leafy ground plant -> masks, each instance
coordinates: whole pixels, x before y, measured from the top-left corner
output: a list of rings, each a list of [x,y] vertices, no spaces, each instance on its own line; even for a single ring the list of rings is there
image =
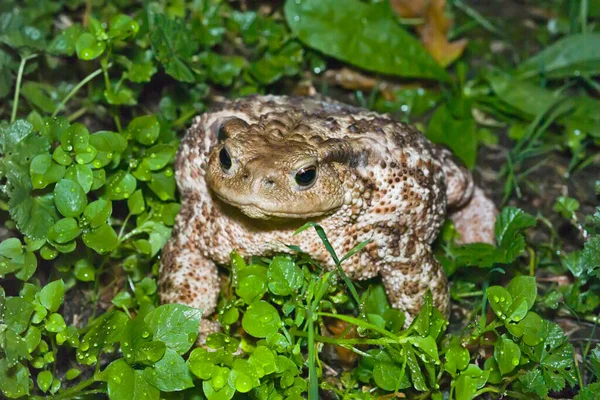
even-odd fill
[[[216,399],[376,398],[457,399],[489,398],[544,399],[552,397],[594,399],[600,391],[600,357],[597,314],[600,309],[600,219],[598,174],[600,41],[600,1],[530,1],[501,6],[462,1],[427,1],[289,0],[276,7],[271,2],[50,0],[6,0],[0,6],[0,392],[5,398]],[[368,243],[358,243],[350,253],[338,256],[320,225],[308,222],[302,229],[315,229],[338,268],[325,271],[298,247],[270,258],[244,259],[233,250],[230,264],[222,267],[223,285],[217,317],[224,331],[208,336],[205,346],[195,346],[202,311],[179,304],[158,305],[156,281],[161,249],[168,239],[180,204],[173,173],[174,157],[185,126],[216,99],[257,93],[310,94],[316,91],[381,111],[418,125],[431,140],[448,145],[481,180],[502,209],[495,226],[496,245],[457,245],[452,223],[446,224],[434,249],[452,282],[453,311],[449,321],[433,307],[431,294],[424,297],[422,311],[406,330],[404,314],[390,307],[380,281],[351,282],[339,267]]]

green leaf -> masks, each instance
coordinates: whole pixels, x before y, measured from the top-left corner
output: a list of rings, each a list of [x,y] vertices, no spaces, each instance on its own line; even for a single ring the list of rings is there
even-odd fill
[[[597,398],[598,393],[600,393],[600,382],[594,382],[583,388],[580,391],[574,398],[574,400],[596,400]]]
[[[463,347],[458,339],[454,338],[456,340],[453,340],[445,355],[446,361],[444,367],[450,374],[454,376],[457,372],[465,369],[469,365],[470,357],[469,351],[464,347]]]
[[[95,36],[87,32],[80,35],[76,43],[76,50],[78,58],[85,60],[92,60],[100,56],[104,51],[106,47],[105,41],[99,41]]]
[[[19,360],[23,359],[30,358],[26,340],[10,328],[5,330],[4,335],[4,340],[2,344],[6,354],[6,358],[10,363],[12,365],[16,364]]]
[[[581,254],[581,262],[584,267],[585,271],[589,274],[593,271],[600,267],[600,235],[593,235],[584,245],[584,249]],[[597,275],[599,273],[593,272]]]
[[[164,392],[170,392],[183,390],[194,386],[191,373],[183,358],[173,349],[167,348],[163,357],[151,367],[147,367],[144,371],[144,376],[147,382]]]
[[[117,235],[113,228],[107,224],[103,224],[96,228],[91,230],[83,234],[83,240],[86,245],[100,254],[105,254],[115,249],[119,243]]]
[[[505,253],[504,257],[507,263],[513,260],[525,249],[525,240],[522,231],[528,228],[536,225],[536,218],[517,208],[511,207],[505,207],[497,217],[495,225],[495,235],[498,243]]]
[[[87,365],[95,364],[101,351],[117,342],[121,337],[123,331],[129,318],[122,311],[111,311],[103,314],[95,320],[89,325],[89,329],[83,338],[77,350],[77,361],[82,364]]]
[[[133,193],[127,201],[128,208],[130,214],[134,215],[138,215],[145,211],[145,203],[142,191],[139,189]]]
[[[77,183],[81,186],[84,192],[87,193],[91,190],[93,182],[93,174],[91,168],[86,165],[73,165],[67,169],[65,174],[65,178]]]
[[[570,197],[560,196],[556,201],[553,207],[554,211],[561,214],[564,218],[571,219],[576,217],[575,212],[579,209],[580,205],[576,199]]]
[[[497,362],[502,375],[507,375],[519,365],[521,354],[521,352],[518,345],[511,340],[506,334],[499,337],[494,348],[494,357]]]
[[[67,327],[63,317],[57,313],[51,313],[47,318],[46,322],[45,327],[48,332],[56,333],[64,331]]]
[[[0,167],[0,173],[5,175],[7,183],[4,189],[9,198],[8,204],[10,215],[21,232],[33,239],[45,239],[48,230],[58,218],[53,202],[53,197],[52,193],[32,196],[32,188],[29,173],[29,163],[36,155],[48,153],[50,146],[48,137],[34,133],[32,125],[28,122],[23,120],[18,120],[5,128],[0,126],[0,150],[4,155]]]
[[[473,169],[476,162],[478,141],[476,131],[476,124],[474,119],[469,115],[463,118],[459,118],[453,115],[449,107],[444,104],[437,108],[430,120],[426,132],[426,136],[433,142],[447,145],[452,151],[469,169]]]
[[[511,294],[507,290],[500,286],[491,286],[486,289],[486,293],[490,304],[494,312],[499,319],[506,320],[509,316],[509,311],[513,301]]]
[[[48,48],[49,52],[56,55],[65,55],[72,56],[76,49],[76,44],[78,39],[82,32],[81,25],[75,23],[65,29],[58,35],[53,39]]]
[[[511,294],[513,303],[519,303],[522,299],[526,301],[527,305],[527,310],[531,309],[535,302],[537,295],[537,289],[536,284],[535,277],[529,276],[520,276],[511,280],[507,287],[508,292]]]
[[[194,82],[195,78],[187,63],[198,47],[197,42],[194,41],[181,20],[169,19],[164,15],[154,14],[154,23],[150,31],[150,42],[158,60],[162,63],[167,74],[180,81],[187,82]]]
[[[590,75],[595,75],[600,73],[600,34],[594,33],[582,33],[567,36],[546,47],[532,57],[520,64],[516,71],[516,73],[523,77],[531,77],[537,75],[542,75],[548,78],[558,79],[571,76]]]
[[[117,14],[111,18],[110,23],[110,28],[108,32],[109,39],[117,40],[121,40],[126,38],[130,36],[135,36],[139,29],[139,24],[132,18],[127,15],[123,14]]]
[[[6,358],[0,360],[0,389],[7,398],[21,398],[29,394],[30,388],[30,382],[29,371],[27,367],[20,363],[12,366]]]
[[[161,169],[174,160],[175,155],[177,149],[173,146],[165,144],[158,144],[149,149],[148,152],[149,155],[144,159],[147,164],[149,169],[152,171],[160,170]]]
[[[161,341],[154,341],[150,331],[146,324],[137,318],[128,322],[121,343],[121,349],[128,364],[132,365],[136,364],[151,365],[161,359],[165,353],[166,347],[165,343]]]
[[[87,205],[87,196],[81,186],[77,183],[67,179],[61,179],[56,185],[54,189],[54,202],[59,212],[66,217],[77,217],[82,213]]]
[[[549,327],[548,326],[547,321],[543,320],[536,312],[529,312],[522,321],[518,322],[518,327],[519,333],[522,333],[522,340],[527,346],[536,346],[546,339]],[[515,336],[521,336],[520,334]]]
[[[175,195],[176,185],[172,169],[168,168],[163,171],[152,173],[150,181],[147,186],[163,201],[175,200]]]
[[[22,94],[32,106],[34,106],[43,113],[51,114],[55,111],[58,105],[55,91],[57,90],[52,85],[36,82],[27,82],[23,84],[22,90]]]
[[[48,240],[55,242],[59,244],[65,244],[77,238],[82,232],[74,218],[65,218],[60,220],[49,230],[48,235]]]
[[[156,255],[161,248],[165,245],[171,234],[171,228],[170,228],[159,222],[154,221],[150,220],[145,222],[134,230],[131,234],[148,233],[148,241],[150,245],[150,257]]]
[[[32,161],[29,169],[32,185],[34,189],[43,189],[48,185],[56,182],[63,178],[65,171],[65,167],[61,165],[57,164],[52,161],[52,157],[48,154],[43,154],[35,157]]]
[[[284,7],[286,19],[291,30],[305,44],[328,55],[370,71],[406,77],[415,77],[442,80],[448,80],[448,75],[429,54],[417,39],[403,29],[395,19],[386,3],[370,4],[355,0],[287,0]]]
[[[85,259],[81,259],[76,262],[74,268],[74,274],[76,279],[83,282],[91,282],[95,280],[95,270],[93,266],[89,260]]]
[[[159,340],[164,342],[168,348],[173,350],[178,354],[183,354],[189,350],[196,340],[199,331],[199,327],[202,311],[198,309],[180,304],[166,304],[158,307],[148,313],[144,320],[153,335],[154,340]]]
[[[49,283],[40,290],[36,295],[36,297],[42,306],[43,305],[49,312],[56,312],[59,308],[63,301],[65,292],[65,286],[64,282],[60,279]]]
[[[5,324],[11,328],[15,332],[19,334],[23,333],[27,328],[34,310],[34,305],[20,297],[10,297],[6,299],[4,319]]]
[[[127,132],[137,141],[142,144],[147,146],[153,144],[158,138],[160,131],[160,125],[156,116],[154,115],[148,115],[135,118],[130,123],[127,128]]]
[[[395,363],[391,362],[378,362],[373,369],[373,378],[376,385],[382,389],[388,391],[394,391],[405,387],[405,385],[408,380],[408,376],[400,365]]]
[[[143,371],[139,370],[135,370],[131,367],[122,359],[117,359],[107,366],[102,373],[102,377],[108,384],[108,394],[110,399],[150,400],[158,400],[160,396],[159,390],[150,384],[144,377]]]
[[[245,331],[252,336],[260,338],[264,338],[271,334],[277,333],[281,325],[281,320],[277,309],[267,302],[259,300],[249,305],[242,319],[242,325]]]
[[[465,371],[464,370],[456,380],[456,400],[470,400],[474,398],[477,390],[483,387],[487,381],[489,376],[489,371],[483,371],[476,365],[470,364]]]
[[[42,371],[38,374],[37,379],[37,384],[41,391],[45,393],[49,389],[53,379],[52,373],[53,372],[45,370],[47,371]]]
[[[284,256],[276,256],[273,259],[267,270],[268,288],[274,294],[280,296],[287,296],[301,288],[303,283],[303,277],[300,269],[290,257]]]
[[[238,272],[236,294],[246,302],[246,304],[250,304],[259,299],[267,292],[267,269],[259,265],[252,265],[239,271]]]
[[[89,137],[89,143],[95,147],[100,153],[107,153],[107,157],[110,161],[114,153],[123,153],[127,148],[128,142],[125,135],[113,132],[107,131],[98,131]]]
[[[16,238],[8,238],[0,243],[0,255],[11,259],[20,255],[23,253],[23,247],[20,240]]]
[[[437,345],[434,339],[430,336],[423,337],[419,336],[408,337],[408,342],[412,344],[416,349],[429,357],[426,362],[428,363],[432,360],[437,363],[439,363],[439,357],[437,349]]]
[[[96,228],[106,223],[108,219],[112,213],[112,202],[109,201],[102,198],[88,204],[84,211],[83,215],[82,222],[89,223],[91,228]]]
[[[132,175],[125,171],[120,170],[110,177],[107,182],[105,188],[104,196],[109,200],[118,200],[127,199],[135,191],[137,184],[136,179]]]
[[[68,370],[67,371],[65,374],[66,379],[68,380],[72,380],[78,377],[81,373],[80,369],[72,368]]]

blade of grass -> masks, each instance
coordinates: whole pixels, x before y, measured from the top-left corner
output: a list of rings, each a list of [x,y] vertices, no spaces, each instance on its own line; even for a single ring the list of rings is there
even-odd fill
[[[348,277],[344,271],[341,266],[341,262],[326,235],[325,231],[320,225],[313,222],[308,222],[294,232],[294,236],[295,235],[313,226],[324,245],[334,261],[337,270],[346,285],[350,291],[357,306],[361,309],[361,305],[360,298],[356,289],[354,285]]]
[[[308,400],[318,400],[319,398],[318,378],[316,368],[316,357],[314,325],[314,322],[312,310],[310,307],[307,309],[308,327],[308,336],[307,340],[308,350],[308,359],[309,379]]]

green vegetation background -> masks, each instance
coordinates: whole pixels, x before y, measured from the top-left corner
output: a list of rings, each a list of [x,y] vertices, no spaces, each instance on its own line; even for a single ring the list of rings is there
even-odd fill
[[[374,398],[471,399],[480,396],[491,398],[543,399],[553,396],[595,399],[600,391],[600,352],[597,328],[600,300],[600,210],[597,205],[600,128],[600,2],[596,0],[493,2],[478,10],[462,0],[449,1],[444,11],[457,20],[448,37],[470,39],[467,50],[451,67],[443,68],[425,49],[415,33],[423,20],[399,18],[387,1],[331,0],[288,0],[274,6],[270,2],[75,0],[4,0],[0,6],[0,272],[0,390],[5,398],[218,399]],[[451,279],[454,311],[449,325],[426,296],[422,312],[408,330],[402,330],[403,314],[390,308],[379,281],[350,283],[340,271],[323,271],[305,254],[246,260],[233,253],[217,316],[225,331],[208,337],[207,347],[194,348],[201,311],[183,305],[157,305],[156,280],[160,251],[169,237],[179,207],[172,162],[183,130],[219,96],[235,97],[258,93],[310,93],[316,88],[321,93],[368,107],[419,125],[431,140],[449,145],[466,165],[483,175],[493,169],[493,195],[504,208],[496,224],[497,245],[454,245],[455,231],[448,223],[435,248]],[[338,266],[352,253],[338,257],[320,226],[308,225],[304,229],[316,229]]]

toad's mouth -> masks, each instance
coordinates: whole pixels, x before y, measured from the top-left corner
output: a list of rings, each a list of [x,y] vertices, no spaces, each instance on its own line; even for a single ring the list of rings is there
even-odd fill
[[[321,216],[325,214],[329,211],[310,210],[286,209],[267,208],[262,205],[257,204],[257,199],[247,198],[243,199],[239,197],[232,198],[216,191],[214,191],[218,199],[229,205],[237,208],[250,218],[266,220],[271,219],[306,219]]]

